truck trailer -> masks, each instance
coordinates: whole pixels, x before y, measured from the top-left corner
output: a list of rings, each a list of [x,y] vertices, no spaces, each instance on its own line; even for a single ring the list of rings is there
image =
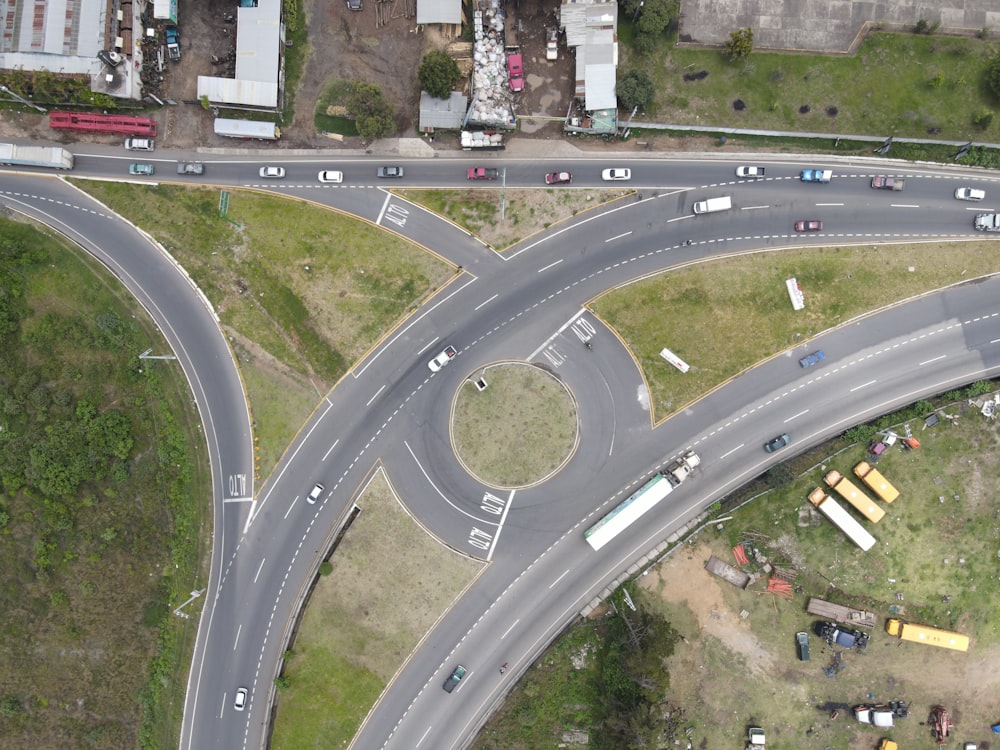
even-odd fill
[[[855,466],[853,470],[855,474],[878,498],[887,503],[892,503],[899,495],[899,491],[876,469],[866,462],[862,461]]]
[[[154,138],[157,132],[157,121],[151,118],[125,115],[62,111],[54,111],[49,114],[49,124],[50,128],[70,131],[120,135],[125,136],[143,136]]]
[[[835,470],[831,470],[824,476],[824,481],[868,520],[873,523],[878,523],[886,513],[878,506],[852,482]]]
[[[908,623],[896,618],[889,618],[886,623],[887,634],[898,637],[902,640],[937,646],[963,652],[967,652],[969,645],[969,637],[960,633],[912,623]]]
[[[280,129],[275,123],[234,119],[216,118],[213,125],[215,134],[227,137],[247,139],[277,140],[281,137]]]
[[[876,542],[875,538],[868,532],[833,498],[827,495],[821,488],[817,487],[809,496],[810,502],[854,543],[864,551],[868,551]]]
[[[0,164],[5,165],[48,167],[63,170],[73,169],[74,164],[73,154],[63,148],[49,147],[24,146],[9,143],[0,143]]]
[[[590,528],[585,531],[584,538],[593,549],[598,551],[654,507],[684,481],[700,463],[700,457],[691,450],[684,455],[668,464],[661,473],[657,473],[639,489]]]

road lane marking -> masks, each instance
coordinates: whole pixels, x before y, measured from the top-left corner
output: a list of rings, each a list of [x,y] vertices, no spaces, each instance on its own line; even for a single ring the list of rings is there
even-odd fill
[[[233,649],[234,653],[237,647],[242,627],[242,624],[239,625],[234,644]]]
[[[569,574],[570,570],[568,569],[554,581],[548,587],[550,590],[558,584],[565,576]]]
[[[474,312],[479,310],[486,305],[498,298],[499,294],[497,293],[474,308]]]
[[[731,450],[721,456],[720,455],[720,459],[723,459],[727,457],[738,450],[744,447],[745,444],[739,444],[741,445],[737,446]]]
[[[563,258],[559,260],[554,262],[549,265],[542,268],[537,271],[537,273],[541,273],[554,267],[558,265],[563,262]]]
[[[384,202],[375,221],[375,225],[381,225],[382,219],[393,197],[392,193],[386,193],[386,197]]]
[[[386,386],[384,383],[366,404],[366,406],[370,406],[371,404],[385,388]]]
[[[297,495],[296,497],[289,506],[284,515],[282,520],[287,520],[287,519],[298,499]]]
[[[852,394],[854,392],[862,389],[877,382],[877,380],[872,380],[867,382],[849,390]]]
[[[1000,343],[1000,339],[994,339],[989,342],[989,343],[993,344]]]
[[[947,355],[941,355],[937,357],[918,363],[918,366],[922,366],[936,362],[945,359]]]
[[[432,728],[432,725],[427,727],[427,729],[416,744],[416,747],[419,748],[424,740],[426,739]]]
[[[529,361],[535,358],[541,352],[547,348],[553,340],[569,327],[574,324],[577,319],[587,312],[583,307],[578,312],[574,313],[572,317],[565,323],[533,352],[528,357]]]
[[[512,490],[509,495],[499,522],[497,526],[497,530],[494,536],[486,560],[491,561],[495,548],[503,529],[505,520],[511,507],[516,490]]]
[[[632,234],[632,230],[621,234],[607,239],[605,241],[606,244],[628,236]]]
[[[404,445],[420,471],[429,485],[441,498],[446,503],[455,511],[481,524],[495,526],[498,524],[478,518],[464,509],[458,506],[449,499],[437,486],[431,479],[426,470],[420,463],[408,441],[404,441]]]
[[[325,461],[330,454],[339,443],[339,439],[337,439],[323,456],[322,461]]]
[[[806,409],[784,420],[783,423],[786,424],[792,421],[798,417],[803,415],[807,413],[810,409]]]
[[[260,574],[264,564],[266,558],[262,558],[260,565],[254,577],[253,582],[253,583],[257,583]]]
[[[505,639],[506,637],[514,628],[520,622],[520,618],[516,619],[510,626],[501,636],[501,640]]]
[[[759,206],[753,206],[743,207],[738,210],[742,211],[751,210],[768,209],[772,207],[768,205],[761,205]]]
[[[666,223],[672,223],[683,220],[695,218],[695,214],[688,214],[682,216],[676,217],[672,219],[668,219]]]
[[[920,208],[919,204],[890,204],[891,207],[906,208]]]

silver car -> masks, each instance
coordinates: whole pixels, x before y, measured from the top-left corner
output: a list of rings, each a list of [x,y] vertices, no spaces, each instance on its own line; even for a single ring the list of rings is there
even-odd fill
[[[984,190],[967,187],[957,188],[954,194],[954,197],[959,200],[972,201],[982,201],[985,197],[985,192]]]
[[[259,175],[261,178],[282,179],[285,177],[285,168],[278,166],[265,166],[260,168]]]

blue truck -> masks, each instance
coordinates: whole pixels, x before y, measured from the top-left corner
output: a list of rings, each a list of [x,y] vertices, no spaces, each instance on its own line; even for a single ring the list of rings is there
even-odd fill
[[[828,183],[832,180],[832,170],[826,169],[804,169],[801,173],[801,181],[805,182]]]

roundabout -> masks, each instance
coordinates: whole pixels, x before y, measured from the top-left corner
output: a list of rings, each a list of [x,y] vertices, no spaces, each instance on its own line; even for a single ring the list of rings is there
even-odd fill
[[[528,487],[540,483],[561,469],[571,458],[579,441],[580,427],[575,398],[567,386],[548,371],[528,363],[509,362],[488,366],[464,383],[454,399],[451,428],[453,448],[460,463],[475,479],[489,486],[507,489]]]

